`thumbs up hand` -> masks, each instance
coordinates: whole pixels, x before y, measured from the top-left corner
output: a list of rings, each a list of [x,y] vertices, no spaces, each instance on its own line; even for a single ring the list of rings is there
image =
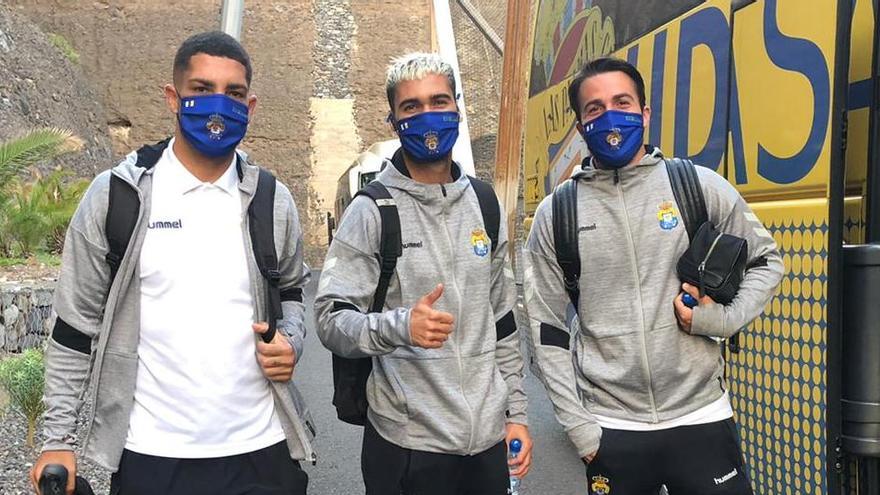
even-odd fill
[[[410,319],[410,332],[413,345],[427,349],[440,348],[448,338],[453,329],[454,317],[450,313],[434,310],[432,305],[443,295],[443,284],[438,284],[431,292],[421,298],[411,310]]]

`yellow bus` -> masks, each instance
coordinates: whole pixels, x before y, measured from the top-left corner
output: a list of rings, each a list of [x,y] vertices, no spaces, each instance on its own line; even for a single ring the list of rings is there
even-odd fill
[[[841,440],[844,419],[840,401],[847,362],[842,358],[843,294],[843,243],[864,243],[866,229],[874,241],[880,233],[880,198],[878,150],[869,136],[878,132],[870,123],[878,105],[873,101],[877,74],[875,19],[878,0],[537,0],[533,33],[523,172],[526,225],[538,204],[588,153],[574,126],[575,118],[568,105],[567,88],[571,77],[586,60],[611,54],[632,62],[644,76],[652,118],[646,139],[669,155],[687,157],[722,174],[740,190],[775,238],[782,251],[787,272],[777,296],[740,338],[741,351],[727,354],[729,388],[753,485],[758,495],[801,494],[863,495],[880,493],[878,460],[853,454]]]

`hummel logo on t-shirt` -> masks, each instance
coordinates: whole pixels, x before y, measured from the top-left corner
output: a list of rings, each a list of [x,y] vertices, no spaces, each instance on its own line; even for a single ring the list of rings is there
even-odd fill
[[[148,229],[182,229],[182,219],[171,221],[154,221],[148,223]]]

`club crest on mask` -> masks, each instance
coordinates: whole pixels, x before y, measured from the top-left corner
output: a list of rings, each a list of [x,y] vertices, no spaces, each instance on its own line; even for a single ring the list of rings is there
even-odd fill
[[[606,138],[606,142],[615,150],[619,149],[623,139],[619,129],[615,128],[610,131]]]
[[[209,118],[206,124],[206,128],[208,129],[210,138],[216,140],[220,140],[225,132],[226,128],[225,122],[222,116],[218,114],[212,114]]]
[[[437,132],[429,131],[424,136],[424,144],[427,149],[431,152],[436,152],[439,146],[439,138]]]

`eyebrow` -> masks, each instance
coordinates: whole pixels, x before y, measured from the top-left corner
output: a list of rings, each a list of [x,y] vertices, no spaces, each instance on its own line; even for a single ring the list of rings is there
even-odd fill
[[[409,104],[416,104],[420,101],[416,98],[410,98],[400,102],[398,105],[399,110],[400,109]]]
[[[208,80],[196,78],[189,80],[189,84],[197,84],[205,86],[211,88],[212,88],[216,85],[214,83]]]
[[[213,89],[216,85],[211,81],[203,79],[198,78],[194,78],[189,81],[190,84],[198,84]],[[242,90],[247,91],[248,87],[245,85],[235,83],[227,85],[226,90]]]
[[[612,96],[612,101],[616,101],[623,98],[627,98],[634,99],[634,97],[628,93],[620,93]],[[602,102],[600,98],[596,98],[585,103],[582,109],[582,111],[587,109],[590,105],[595,104],[601,104]]]
[[[582,111],[587,109],[590,105],[597,104],[601,104],[601,100],[602,99],[596,98],[585,103],[582,108]]]
[[[454,98],[448,93],[438,93],[430,96],[430,100],[433,101],[440,99],[447,99],[451,100]],[[400,102],[398,105],[398,109],[402,108],[408,104],[413,103],[418,104],[420,99],[416,98],[410,98]]]

